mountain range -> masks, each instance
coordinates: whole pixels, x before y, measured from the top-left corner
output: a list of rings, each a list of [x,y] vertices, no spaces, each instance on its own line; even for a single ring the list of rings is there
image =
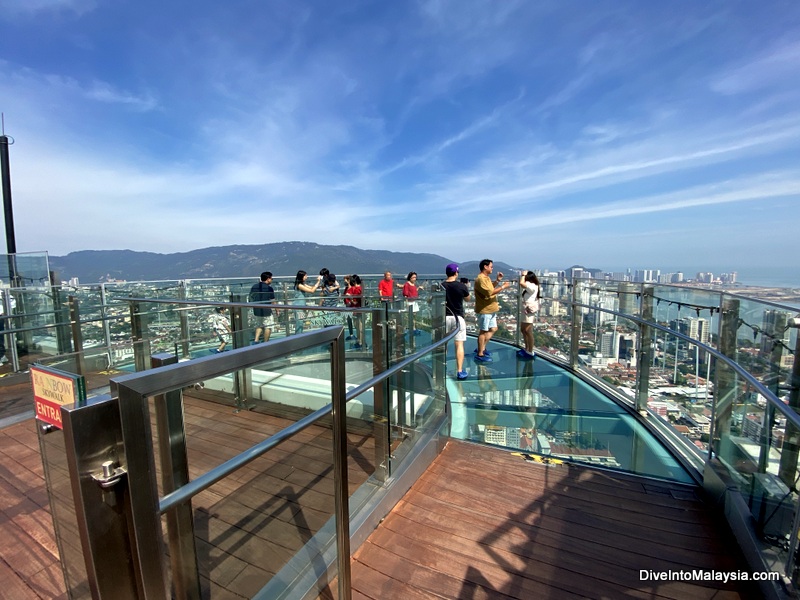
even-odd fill
[[[337,275],[353,274],[378,274],[388,270],[400,278],[412,270],[422,274],[444,274],[445,266],[452,262],[459,262],[461,274],[472,279],[478,272],[478,260],[461,262],[434,254],[361,249],[351,246],[322,245],[310,242],[281,242],[260,245],[235,245],[197,249],[188,252],[165,254],[127,250],[89,250],[73,252],[63,257],[50,256],[50,267],[63,282],[76,277],[82,283],[94,283],[116,280],[145,281],[180,279],[227,278],[233,277],[256,278],[263,271],[270,271],[276,276],[294,276],[300,268],[314,275],[324,266]],[[495,269],[509,272],[514,268],[505,263],[495,261]]]

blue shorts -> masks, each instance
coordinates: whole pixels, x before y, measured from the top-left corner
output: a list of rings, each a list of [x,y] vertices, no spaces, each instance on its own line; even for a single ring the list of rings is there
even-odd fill
[[[491,331],[497,329],[497,324],[496,313],[490,314],[478,314],[478,327],[479,331]]]

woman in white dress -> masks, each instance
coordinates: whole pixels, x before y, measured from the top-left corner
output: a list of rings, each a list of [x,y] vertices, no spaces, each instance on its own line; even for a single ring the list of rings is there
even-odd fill
[[[522,271],[520,278],[520,286],[522,294],[522,299],[520,319],[521,327],[525,348],[518,351],[516,355],[520,358],[528,360],[534,358],[534,347],[533,324],[535,316],[539,309],[540,283],[536,275],[533,271]]]

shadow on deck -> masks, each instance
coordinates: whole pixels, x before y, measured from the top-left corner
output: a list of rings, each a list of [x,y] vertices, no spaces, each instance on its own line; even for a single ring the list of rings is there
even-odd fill
[[[355,598],[446,598],[459,599],[663,598],[684,599],[760,598],[756,585],[738,582],[641,581],[640,570],[663,572],[746,572],[745,563],[721,519],[716,518],[696,487],[655,481],[568,464],[544,465],[530,462],[518,454],[465,442],[450,441],[444,451],[354,556],[352,579]]]

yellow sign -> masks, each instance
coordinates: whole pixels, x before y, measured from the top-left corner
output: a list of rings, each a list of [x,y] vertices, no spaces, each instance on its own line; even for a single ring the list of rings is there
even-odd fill
[[[551,465],[560,465],[564,464],[564,461],[559,459],[544,455],[537,455],[526,453],[512,452],[511,454],[515,456],[519,456],[523,458],[526,462],[535,462],[540,464]]]
[[[35,403],[35,410],[37,418],[62,429],[62,423],[60,407],[66,405],[75,403],[81,399],[85,399],[85,385],[83,377],[40,367],[31,367],[30,371]]]

